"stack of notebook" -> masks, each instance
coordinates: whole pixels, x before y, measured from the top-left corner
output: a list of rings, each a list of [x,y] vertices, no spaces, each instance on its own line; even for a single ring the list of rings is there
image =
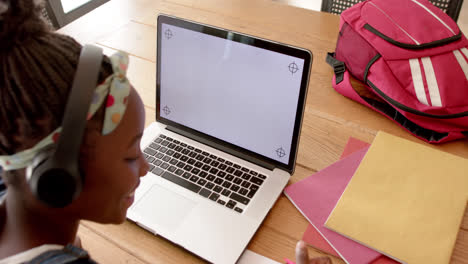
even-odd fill
[[[452,252],[468,199],[468,160],[446,153],[381,132],[379,132],[371,146],[356,140],[350,140],[344,152],[341,160],[305,179],[289,186],[285,190],[285,194],[314,227],[307,230],[304,238],[323,250],[341,257],[349,264],[418,263],[449,263]]]

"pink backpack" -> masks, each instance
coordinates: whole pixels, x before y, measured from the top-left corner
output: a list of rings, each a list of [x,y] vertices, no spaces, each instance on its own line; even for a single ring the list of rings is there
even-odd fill
[[[440,143],[462,138],[468,137],[468,41],[451,18],[426,0],[368,0],[355,5],[341,14],[340,30],[335,53],[328,53],[327,62],[334,67],[333,87],[340,93],[383,114],[419,138],[431,143]]]

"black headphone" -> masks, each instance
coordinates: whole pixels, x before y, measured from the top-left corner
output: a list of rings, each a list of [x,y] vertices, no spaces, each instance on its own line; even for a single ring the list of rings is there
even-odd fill
[[[84,182],[84,176],[81,172],[79,166],[79,154],[87,122],[87,115],[97,83],[103,55],[101,48],[91,45],[86,45],[82,47],[79,61],[71,90],[69,94],[62,123],[62,130],[56,146],[52,146],[41,151],[35,156],[32,163],[27,169],[27,177],[30,188],[37,198],[51,207],[60,208],[65,207],[78,197],[82,189]]]

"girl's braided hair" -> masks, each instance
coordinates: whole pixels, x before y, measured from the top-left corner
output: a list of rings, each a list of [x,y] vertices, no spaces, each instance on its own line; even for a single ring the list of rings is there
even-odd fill
[[[61,124],[65,107],[81,51],[81,45],[70,37],[53,32],[42,19],[42,2],[38,0],[0,0],[0,155],[10,155],[32,146],[50,133]],[[103,81],[113,72],[108,58],[105,55],[99,75],[99,82]],[[97,123],[102,124],[103,114],[102,108],[93,118]]]

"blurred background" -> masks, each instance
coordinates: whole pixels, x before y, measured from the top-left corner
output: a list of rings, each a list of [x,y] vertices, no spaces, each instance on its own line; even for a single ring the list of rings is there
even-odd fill
[[[60,28],[105,3],[113,0],[46,0],[47,4],[43,14],[56,29]],[[332,8],[336,12],[340,13],[344,9],[353,4],[362,1],[360,0],[257,0],[260,1],[272,1],[283,4],[318,11],[327,11],[333,13]],[[457,22],[464,33],[468,33],[468,4],[462,0],[429,0],[442,9],[448,9],[447,13],[451,13],[452,18],[458,18]],[[339,6],[337,11],[336,6]]]
[[[321,11],[322,4],[322,0],[272,0],[274,1],[289,5],[312,10]],[[468,33],[468,0],[465,0],[462,4],[457,22],[460,28],[465,35],[465,37]],[[346,0],[349,1],[353,1],[351,0]]]

